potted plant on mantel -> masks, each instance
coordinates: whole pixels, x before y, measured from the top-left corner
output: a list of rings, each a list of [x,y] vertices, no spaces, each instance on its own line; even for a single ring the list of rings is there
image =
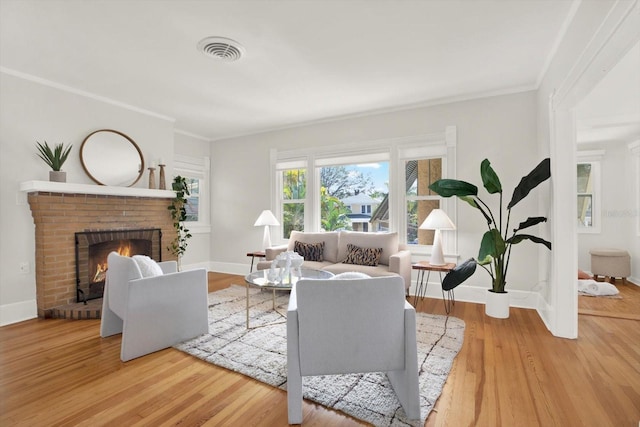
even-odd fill
[[[493,317],[504,318],[509,317],[509,302],[508,295],[505,289],[512,246],[525,240],[544,245],[551,251],[551,242],[529,234],[520,234],[522,230],[547,221],[546,217],[530,217],[511,231],[509,227],[511,216],[511,209],[529,194],[531,190],[550,178],[550,159],[546,158],[541,162],[527,175],[523,177],[514,191],[506,210],[506,218],[503,214],[503,208],[502,185],[496,173],[487,159],[482,161],[480,171],[483,185],[489,194],[499,194],[499,214],[497,218],[487,204],[478,197],[478,187],[465,181],[446,179],[439,180],[430,185],[430,189],[442,197],[456,196],[481,212],[487,223],[488,231],[483,234],[477,259],[470,258],[457,269],[449,279],[452,286],[457,286],[473,274],[478,264],[490,274],[492,281],[492,287],[488,292],[485,310],[486,314]]]
[[[65,162],[71,150],[72,144],[65,148],[63,142],[54,146],[53,151],[45,140],[44,144],[37,142],[38,156],[52,169],[49,174],[49,180],[53,182],[66,182],[66,172],[61,170],[62,166]]]
[[[177,194],[168,207],[170,211],[176,233],[175,237],[167,248],[171,253],[177,257],[178,268],[180,271],[180,263],[182,255],[186,252],[187,244],[188,239],[192,237],[188,229],[183,225],[187,217],[186,206],[189,200],[185,197],[190,194],[186,178],[178,175],[173,179],[172,186],[172,190]]]

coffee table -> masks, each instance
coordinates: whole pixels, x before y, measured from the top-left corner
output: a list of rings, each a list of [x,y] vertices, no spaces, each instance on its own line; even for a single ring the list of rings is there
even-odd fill
[[[250,330],[250,319],[249,314],[250,298],[249,287],[272,290],[272,309],[285,318],[286,315],[276,310],[275,299],[276,290],[283,290],[290,291],[295,283],[301,279],[327,279],[333,277],[333,273],[327,271],[302,268],[300,270],[301,274],[300,276],[292,270],[292,274],[281,282],[271,282],[267,279],[268,269],[255,271],[245,276],[246,294],[246,327]]]

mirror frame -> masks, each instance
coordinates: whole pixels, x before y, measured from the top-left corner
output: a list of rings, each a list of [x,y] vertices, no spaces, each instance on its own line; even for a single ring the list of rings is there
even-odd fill
[[[137,183],[143,175],[145,170],[145,166],[144,157],[138,145],[127,135],[123,133],[116,130],[110,129],[100,129],[93,132],[86,136],[81,145],[79,154],[80,158],[81,164],[86,174],[95,182],[100,185],[109,185],[102,182],[92,175],[85,163],[84,155],[84,151],[85,145],[93,135],[97,133],[104,132],[109,132],[114,133],[124,138],[131,143],[136,150],[139,156],[140,160],[140,169],[137,176],[133,182],[126,187],[131,187]]]

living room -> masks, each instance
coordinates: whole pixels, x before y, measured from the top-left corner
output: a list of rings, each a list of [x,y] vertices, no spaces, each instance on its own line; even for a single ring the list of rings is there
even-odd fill
[[[575,155],[576,147],[570,137],[568,112],[600,77],[595,65],[602,61],[611,67],[639,37],[626,26],[629,19],[637,19],[638,2],[566,2],[547,51],[550,63],[538,70],[540,80],[514,87],[448,98],[443,102],[435,101],[362,114],[351,113],[318,120],[302,117],[295,126],[224,134],[219,138],[214,125],[209,133],[175,120],[169,113],[120,99],[112,93],[72,86],[52,75],[43,76],[5,61],[5,46],[15,43],[3,34],[0,76],[1,220],[0,325],[8,325],[36,317],[36,278],[34,226],[26,193],[18,191],[22,182],[48,180],[47,169],[36,156],[35,141],[64,142],[75,146],[65,168],[68,183],[94,185],[83,169],[77,153],[84,138],[93,130],[109,128],[124,132],[136,141],[148,162],[166,159],[168,175],[172,176],[177,162],[186,159],[209,159],[208,221],[196,227],[182,262],[184,268],[204,267],[211,271],[234,274],[247,274],[249,263],[246,252],[261,249],[262,229],[252,226],[260,211],[276,207],[271,184],[273,153],[305,150],[316,153],[340,147],[359,149],[377,144],[395,147],[408,138],[418,141],[455,130],[456,177],[477,183],[480,160],[489,158],[505,183],[514,184],[544,157],[552,157],[552,179],[544,190],[523,204],[522,212],[538,212],[549,217],[549,223],[539,230],[553,241],[553,252],[540,251],[533,245],[519,247],[511,268],[510,289],[516,297],[513,306],[532,308],[555,337],[579,338],[575,291],[564,283],[573,282],[578,263],[574,210]],[[476,255],[479,238],[486,224],[465,205],[456,209],[457,237],[451,259],[457,262]],[[464,300],[481,304],[488,284],[486,275],[479,271],[459,295]],[[225,111],[249,100],[217,100],[213,89],[208,107],[224,122]],[[637,236],[630,247],[634,280],[640,279],[640,246]],[[260,115],[272,107],[254,106],[254,114],[245,116],[246,122],[260,121]],[[2,1],[2,28],[14,28],[4,11],[16,5]],[[549,101],[551,95],[562,98],[550,112]],[[147,188],[147,172],[135,187]],[[414,262],[426,258],[429,253],[414,253]],[[82,74],[81,64],[68,64]],[[259,71],[252,71],[251,79],[259,79]],[[184,49],[195,50],[196,40]],[[333,102],[339,104],[340,96],[334,96]],[[571,12],[566,28],[561,27]],[[254,47],[246,46],[250,56]]]

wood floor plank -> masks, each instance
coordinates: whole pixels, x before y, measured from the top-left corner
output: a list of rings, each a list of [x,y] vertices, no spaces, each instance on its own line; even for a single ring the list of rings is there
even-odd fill
[[[124,363],[119,358],[121,336],[100,339],[98,320],[46,320],[36,319],[0,328],[0,426],[287,426],[286,392],[200,360],[174,349],[167,349]],[[607,309],[614,315],[633,315],[640,305],[634,306],[636,288],[622,288],[623,299],[605,301],[599,306],[596,298],[590,298],[582,309],[599,313],[579,316],[579,340],[569,340],[552,337],[534,310],[512,309],[510,318],[502,320],[485,317],[483,305],[457,302],[451,314],[464,320],[466,325],[463,348],[457,357],[440,397],[425,426],[637,426],[640,419],[640,320],[607,316]],[[306,401],[303,406],[304,426],[345,426],[367,425],[343,414]],[[241,276],[210,273],[209,291],[243,283]],[[445,315],[442,300],[426,298],[417,304],[417,311]]]

